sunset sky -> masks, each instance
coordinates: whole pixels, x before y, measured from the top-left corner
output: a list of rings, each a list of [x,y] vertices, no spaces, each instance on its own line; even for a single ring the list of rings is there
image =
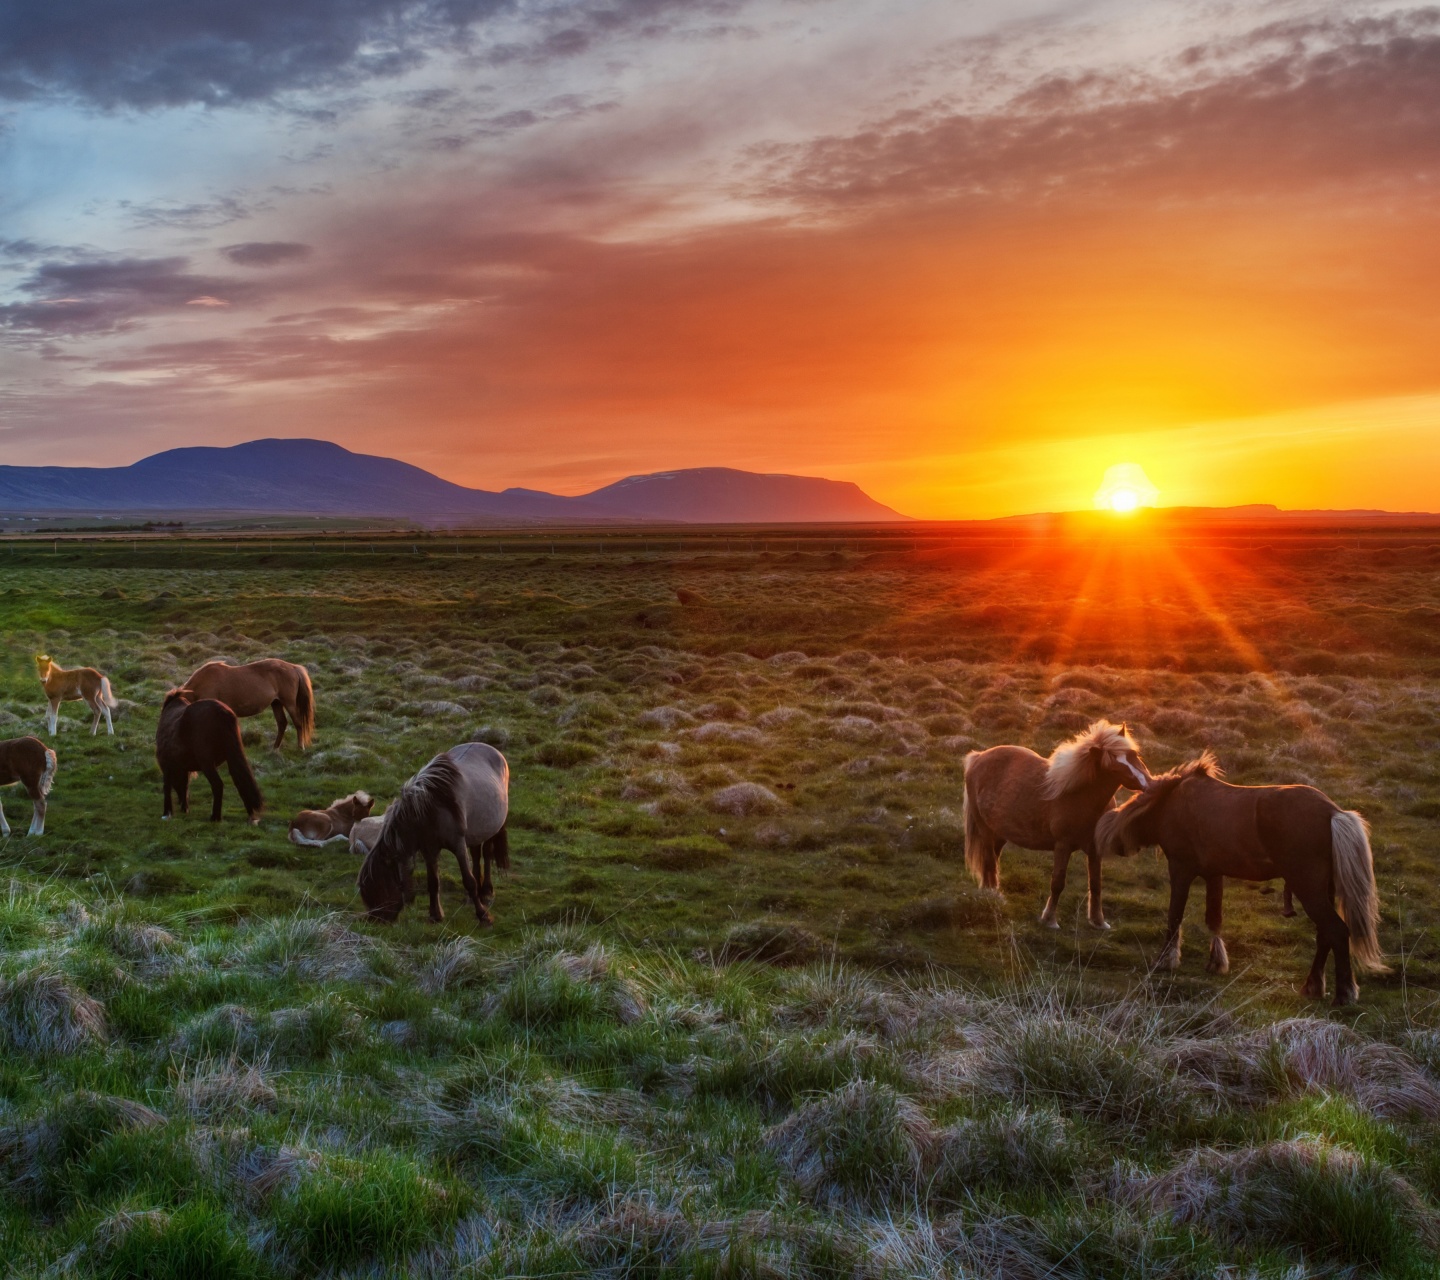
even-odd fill
[[[635,472],[709,464],[847,478],[905,513],[941,519],[1089,507],[1108,466],[1137,463],[1169,503],[1440,510],[1440,9],[1386,3],[972,0],[54,0],[0,5],[0,463],[116,465],[174,445],[307,435],[402,458],[469,485],[581,492]]]

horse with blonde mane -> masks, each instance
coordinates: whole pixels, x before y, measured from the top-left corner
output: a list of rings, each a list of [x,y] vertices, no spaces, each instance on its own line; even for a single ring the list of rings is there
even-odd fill
[[[268,708],[273,711],[278,727],[273,749],[280,750],[287,729],[286,714],[294,725],[300,748],[307,748],[314,738],[314,699],[310,676],[304,666],[273,658],[267,658],[240,665],[233,665],[219,659],[207,662],[194,672],[182,687],[194,692],[197,698],[214,699],[228,705],[241,719],[260,714]]]
[[[1226,783],[1215,757],[1209,752],[1153,779],[1148,789],[1100,818],[1096,839],[1101,853],[1131,854],[1144,847],[1158,845],[1167,859],[1171,889],[1167,944],[1158,964],[1173,971],[1180,964],[1182,920],[1191,884],[1198,876],[1207,882],[1206,923],[1213,935],[1207,969],[1224,974],[1230,964],[1221,934],[1224,876],[1259,882],[1281,876],[1316,926],[1316,954],[1301,993],[1314,999],[1324,996],[1327,957],[1334,953],[1337,1007],[1353,1003],[1359,998],[1351,963],[1373,972],[1388,972],[1378,940],[1379,903],[1367,823],[1359,813],[1342,809],[1320,790],[1306,785],[1237,786]]]
[[[32,820],[27,834],[31,836],[43,835],[48,797],[57,767],[56,753],[37,738],[29,735],[0,743],[0,787],[21,784],[32,802]],[[12,830],[0,805],[0,835],[8,837]]]
[[[94,713],[92,724],[92,737],[98,732],[98,725],[103,714],[109,735],[115,734],[110,711],[119,705],[112,692],[108,678],[96,669],[85,667],[70,669],[60,668],[48,654],[38,654],[35,659],[38,674],[49,702],[47,717],[48,732],[53,736],[58,730],[58,716],[60,705],[67,701],[84,701]]]
[[[1053,851],[1054,858],[1050,894],[1039,920],[1048,927],[1058,928],[1058,902],[1064,887],[1070,858],[1075,849],[1085,851],[1088,873],[1088,920],[1096,928],[1108,928],[1103,912],[1100,858],[1095,846],[1095,825],[1121,787],[1144,790],[1151,778],[1129,729],[1101,719],[1056,748],[1047,759],[1022,746],[1004,745],[969,753],[964,760],[964,819],[966,864],[981,886],[999,890],[999,857],[1006,842],[1028,849]]]

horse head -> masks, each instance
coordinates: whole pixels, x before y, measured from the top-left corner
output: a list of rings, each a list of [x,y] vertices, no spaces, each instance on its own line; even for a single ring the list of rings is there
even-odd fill
[[[1092,745],[1091,750],[1096,753],[1097,770],[1118,781],[1118,785],[1131,790],[1143,792],[1150,787],[1154,779],[1128,729],[1128,724],[1122,723],[1118,734],[1105,741]]]
[[[35,661],[39,677],[42,681],[46,679],[53,664],[53,659],[47,654],[36,654]]]
[[[415,853],[404,848],[407,842],[398,837],[392,822],[388,822],[363,860],[357,879],[357,886],[370,918],[390,923],[397,919],[402,909],[414,897],[413,876]]]
[[[1148,789],[1153,779],[1127,726],[1117,726],[1104,719],[1098,720],[1056,748],[1049,758],[1044,790],[1048,798],[1054,799],[1065,793],[1105,782],[1113,789],[1121,787],[1142,791]]]
[[[1101,856],[1130,856],[1143,848],[1158,843],[1159,820],[1167,803],[1181,783],[1198,774],[1217,779],[1224,774],[1213,754],[1207,750],[1199,757],[1161,775],[1149,775],[1149,785],[1120,806],[1111,809],[1102,815],[1096,826],[1096,848]]]

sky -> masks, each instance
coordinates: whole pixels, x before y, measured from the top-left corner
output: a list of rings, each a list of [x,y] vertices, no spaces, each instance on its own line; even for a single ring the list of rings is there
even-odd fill
[[[958,519],[1087,507],[1110,466],[1140,466],[1165,504],[1440,509],[1440,7],[1309,0],[245,0],[50,0],[0,6],[0,464],[122,465],[167,447],[308,435],[415,463],[463,484],[581,493],[633,473],[711,464],[849,479],[908,515]]]

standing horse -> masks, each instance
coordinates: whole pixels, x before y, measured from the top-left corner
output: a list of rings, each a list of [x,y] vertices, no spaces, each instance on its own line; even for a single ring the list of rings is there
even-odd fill
[[[217,767],[224,762],[244,804],[251,824],[258,824],[265,802],[244,750],[238,717],[230,707],[214,699],[199,698],[190,689],[175,689],[166,694],[156,733],[156,758],[164,779],[163,819],[172,818],[172,790],[178,794],[181,813],[188,813],[189,782],[193,773],[203,773],[211,787],[213,799],[211,821],[221,821],[223,786]]]
[[[28,835],[34,836],[43,835],[48,797],[57,767],[57,754],[32,735],[0,742],[0,788],[21,783],[32,802],[33,812]],[[0,805],[0,835],[9,837],[11,828]]]
[[[1326,956],[1334,951],[1337,1006],[1353,1003],[1359,996],[1350,961],[1376,973],[1387,971],[1377,937],[1379,903],[1367,826],[1361,814],[1341,809],[1321,791],[1303,784],[1245,787],[1226,784],[1213,754],[1208,753],[1154,779],[1150,788],[1100,819],[1096,840],[1101,851],[1128,855],[1145,846],[1159,845],[1168,861],[1171,889],[1167,945],[1158,963],[1172,970],[1180,965],[1182,917],[1194,878],[1203,877],[1206,883],[1206,923],[1213,936],[1207,968],[1218,973],[1228,972],[1228,955],[1221,935],[1224,876],[1256,881],[1282,877],[1316,925],[1317,950],[1301,993],[1312,998],[1324,996]]]
[[[404,785],[385,813],[381,831],[365,857],[358,875],[358,888],[371,918],[393,922],[410,896],[409,888],[417,854],[425,860],[431,920],[438,922],[445,918],[439,896],[438,862],[440,849],[449,849],[457,859],[465,889],[483,926],[494,923],[487,906],[493,901],[492,864],[506,870],[510,866],[507,832],[509,769],[503,754],[485,743],[466,742],[436,756]],[[470,860],[478,870],[483,859],[483,879],[477,884]]]
[[[314,699],[310,676],[304,666],[273,658],[267,658],[241,665],[232,665],[221,660],[208,661],[191,675],[183,687],[194,692],[197,698],[215,699],[228,705],[241,719],[260,714],[268,707],[273,711],[277,725],[277,734],[273,746],[280,749],[287,727],[286,712],[294,724],[300,747],[304,749],[312,743],[314,729]]]
[[[1094,839],[1096,821],[1112,804],[1115,793],[1121,787],[1145,789],[1151,776],[1128,729],[1101,719],[1056,748],[1047,759],[1021,746],[1005,745],[967,754],[964,763],[964,818],[966,863],[980,885],[999,890],[999,856],[1006,842],[1028,849],[1053,850],[1054,858],[1050,894],[1039,921],[1049,927],[1058,928],[1057,911],[1072,851],[1085,851],[1088,873],[1088,919],[1095,928],[1108,928],[1103,912],[1101,866]]]
[[[35,657],[38,676],[45,690],[49,705],[47,716],[48,731],[53,736],[58,731],[58,715],[61,702],[83,700],[93,710],[92,737],[97,733],[102,714],[110,736],[114,733],[110,711],[119,705],[112,692],[108,678],[96,669],[85,667],[66,670],[58,666],[49,655],[41,654]]]

